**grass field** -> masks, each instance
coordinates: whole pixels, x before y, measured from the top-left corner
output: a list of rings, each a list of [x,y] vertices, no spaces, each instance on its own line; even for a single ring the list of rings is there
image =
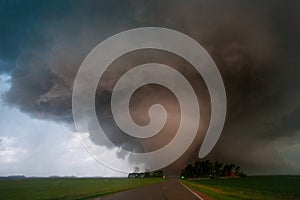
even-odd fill
[[[283,200],[300,200],[300,176],[251,176],[244,178],[237,178],[217,179],[199,180],[195,181],[185,180],[183,182],[190,187],[198,190],[209,195],[217,200],[234,200],[238,199],[245,200],[243,199],[260,200],[274,200],[278,199]]]
[[[147,185],[159,182],[164,179],[158,178],[130,179],[125,178],[121,179],[113,178],[49,178],[37,178],[35,179],[3,180],[5,179],[0,180],[0,199],[12,200],[19,199],[25,200],[44,199],[87,199],[93,197],[100,196],[133,188],[140,186]]]

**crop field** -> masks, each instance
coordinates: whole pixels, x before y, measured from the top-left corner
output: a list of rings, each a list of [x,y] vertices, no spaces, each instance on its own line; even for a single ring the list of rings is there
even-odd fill
[[[116,178],[34,178],[32,179],[29,178],[25,179],[17,179],[13,180],[7,179],[0,179],[0,199],[15,200],[20,199],[24,200],[47,199],[87,199],[121,191],[134,188],[141,186],[157,183],[163,180],[162,178],[143,178],[138,179]]]
[[[135,179],[119,178],[31,178],[25,179],[0,179],[0,199],[8,199],[12,200],[17,199],[31,200],[38,199],[90,199],[92,198],[139,187],[156,183],[163,181],[163,178],[139,178]],[[292,200],[300,199],[300,176],[252,176],[244,178],[228,178],[197,180],[183,180],[184,183],[191,188],[195,189],[207,194],[217,200],[235,200],[239,199],[268,200],[268,199],[273,200],[279,199]]]
[[[231,178],[199,180],[184,180],[183,182],[188,186],[195,189],[207,194],[217,200],[235,200],[239,199],[264,200],[283,200],[281,199],[290,200],[296,200],[300,199],[300,176],[249,176],[251,177],[239,178]]]

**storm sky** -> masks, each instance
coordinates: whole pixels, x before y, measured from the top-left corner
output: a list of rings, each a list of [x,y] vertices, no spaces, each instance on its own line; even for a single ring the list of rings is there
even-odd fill
[[[300,16],[299,12],[300,4],[296,1],[285,2],[277,0],[256,1],[186,0],[143,1],[32,1],[0,0],[0,89],[1,95],[0,106],[0,175],[18,174],[46,176],[51,175],[75,175],[120,176],[121,174],[95,161],[83,148],[74,128],[72,113],[72,87],[78,69],[82,61],[93,48],[107,38],[122,31],[139,27],[155,26],[177,30],[193,38],[205,48],[216,63],[223,79],[227,95],[227,116],[223,132],[213,151],[208,155],[207,159],[236,163],[248,174],[300,174],[300,58]],[[136,140],[127,136],[119,130],[112,118],[110,107],[110,97],[113,87],[120,76],[128,70],[137,65],[153,61],[169,65],[180,72],[190,81],[198,96],[201,109],[201,120],[197,138],[189,150],[177,162],[165,169],[174,172],[196,159],[201,143],[209,122],[210,112],[210,104],[206,86],[202,79],[186,61],[166,52],[150,50],[133,52],[115,61],[104,74],[99,83],[96,98],[96,105],[99,121],[116,145],[128,150],[145,152],[158,149],[172,138],[178,126],[178,103],[172,94],[165,88],[155,85],[146,86],[135,92],[130,105],[133,119],[140,125],[145,125],[150,121],[146,114],[148,107],[155,103],[160,103],[165,106],[168,112],[168,119],[165,127],[156,137],[148,140]],[[105,146],[108,157],[117,160],[123,158],[113,148]],[[91,138],[96,144],[102,145],[101,141]]]

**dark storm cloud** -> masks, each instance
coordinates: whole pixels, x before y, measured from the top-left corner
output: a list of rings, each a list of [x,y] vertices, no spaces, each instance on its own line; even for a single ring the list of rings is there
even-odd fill
[[[15,61],[17,68],[13,71],[12,83],[12,87],[8,93],[6,101],[18,107],[23,111],[28,113],[35,117],[42,118],[48,118],[58,120],[71,120],[71,91],[74,78],[80,64],[91,49],[100,42],[109,36],[123,30],[129,23],[127,17],[120,12],[125,7],[113,7],[108,3],[103,2],[91,5],[89,1],[83,1],[67,6],[52,2],[53,6],[42,5],[38,4],[33,6],[39,13],[36,20],[34,20],[22,41],[19,45],[19,53]],[[2,56],[8,60],[9,56]],[[5,19],[10,20],[9,16]],[[107,14],[112,11],[111,15]],[[115,15],[112,13],[120,13]]]
[[[0,0],[0,26],[1,30],[0,35],[0,61],[2,61],[0,64],[0,73],[4,71],[11,72],[15,68],[16,64],[16,60],[18,56],[21,52],[22,45],[26,40],[28,36],[32,34],[32,29],[36,24],[41,23],[40,19],[46,17],[51,18],[61,16],[63,15],[63,11],[69,3],[66,2],[62,3],[59,1],[31,1],[11,0],[13,1],[5,0]],[[59,3],[59,6],[56,5]]]
[[[293,138],[299,129],[298,122],[300,118],[300,76],[299,59],[300,45],[299,2],[285,3],[281,1],[239,1],[235,0],[225,1],[216,0],[208,1],[151,1],[74,1],[48,1],[26,3],[21,1],[0,1],[0,11],[1,34],[0,57],[1,71],[12,71],[12,67],[17,66],[12,75],[12,86],[6,97],[6,102],[37,118],[44,118],[59,121],[72,122],[71,105],[72,84],[79,65],[92,48],[111,35],[130,28],[144,26],[159,26],[178,30],[192,37],[205,47],[215,61],[223,77],[228,98],[228,109],[227,120],[221,137],[209,158],[240,163],[246,169],[255,173],[270,172],[284,172],[289,169],[288,165],[278,153],[273,142],[282,138]],[[107,72],[107,78],[103,80],[104,91],[100,92],[100,108],[107,109],[106,105],[113,85],[112,80],[125,71]],[[190,162],[197,154],[201,141],[201,136],[183,159],[173,165],[182,167],[182,163]],[[193,72],[177,67],[192,80],[200,79]],[[130,142],[115,141],[120,145],[130,145],[124,148],[136,148]],[[107,129],[113,128],[109,112],[107,118]],[[145,123],[141,116],[140,123]],[[201,126],[205,129],[207,122]],[[209,105],[206,101],[202,105]]]

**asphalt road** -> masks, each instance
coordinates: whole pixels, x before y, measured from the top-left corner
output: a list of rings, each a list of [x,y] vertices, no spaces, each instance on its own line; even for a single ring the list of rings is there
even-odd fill
[[[203,198],[198,194],[194,192],[190,189],[181,183],[179,180],[175,179],[170,179],[172,180],[165,181],[152,185],[146,186],[131,190],[129,190],[111,195],[106,197],[97,198],[97,200],[152,200],[198,200],[202,199],[203,200],[207,200],[207,198]]]

